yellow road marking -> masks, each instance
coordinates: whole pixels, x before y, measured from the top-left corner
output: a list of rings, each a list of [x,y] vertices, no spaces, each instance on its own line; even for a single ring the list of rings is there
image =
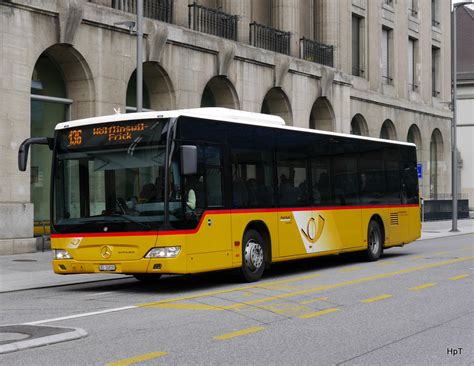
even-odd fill
[[[339,311],[341,309],[337,308],[330,308],[320,311],[311,313],[299,316],[299,318],[304,319],[306,319],[316,317],[327,314]]]
[[[423,255],[417,255],[419,256],[415,256],[408,259],[410,260],[414,260],[424,258],[426,257]]]
[[[303,305],[299,305],[294,303],[281,303],[283,304],[267,305],[257,309],[262,309],[270,311],[277,314],[283,315],[289,317],[296,317],[302,315],[300,314],[305,314],[314,310],[314,309]]]
[[[287,298],[310,293],[319,292],[332,289],[349,286],[350,285],[368,282],[375,280],[413,272],[425,269],[438,267],[444,265],[451,264],[468,260],[474,259],[474,255],[470,257],[455,259],[437,263],[430,264],[418,267],[410,268],[398,271],[363,278],[330,285],[324,285],[300,291],[273,296],[246,302],[242,302],[235,304],[221,307],[225,309],[237,309],[245,306],[258,304],[271,301],[278,299]]]
[[[138,304],[135,306],[142,307],[153,306],[157,304],[173,302],[192,299],[228,293],[240,291],[244,291],[252,289],[266,289],[266,286],[271,286],[273,285],[299,281],[320,276],[320,274],[313,274],[311,275],[301,276],[285,280],[275,281],[269,282],[265,282],[254,285],[238,287],[225,290],[204,293],[202,294],[186,296],[178,298],[173,298],[171,299],[148,303]]]
[[[224,310],[220,307],[211,305],[201,304],[194,304],[172,303],[165,303],[161,304],[157,303],[156,305],[150,305],[147,307],[160,308],[170,309],[189,310],[203,310],[220,311]]]
[[[165,352],[154,352],[150,353],[133,357],[106,364],[105,366],[127,366],[136,363],[154,359],[163,356],[167,355],[167,353]]]
[[[343,269],[337,272],[343,273],[356,271],[359,270],[360,270],[363,268],[361,267],[350,267],[352,268]]]
[[[468,274],[464,274],[460,275],[449,278],[449,280],[459,280],[465,278],[469,276]]]
[[[393,297],[394,296],[389,294],[386,294],[375,297],[370,298],[362,300],[361,301],[361,302],[366,303],[370,303],[374,302],[379,301]]]
[[[238,331],[232,332],[217,336],[214,337],[215,340],[224,340],[234,338],[240,336],[257,332],[261,331],[265,329],[264,327],[251,327],[253,328],[249,328]]]
[[[425,284],[411,288],[410,289],[410,290],[415,291],[427,288],[432,287],[436,285],[436,283],[429,283]]]
[[[221,307],[223,309],[233,309],[245,306],[271,301],[276,299],[292,297],[305,294],[319,292],[323,291],[372,281],[423,270],[466,261],[474,259],[474,256],[469,256],[425,265],[377,275],[329,285],[324,285],[308,289],[260,299]],[[205,297],[207,296],[218,295],[231,292],[240,291],[244,289],[248,289],[257,287],[261,287],[261,285],[252,285],[254,286],[249,286],[225,290],[210,292],[170,299],[135,305],[138,307],[146,307],[155,306],[159,304],[169,303]]]
[[[322,301],[328,300],[328,297],[320,297],[320,298],[309,300],[301,302],[299,303],[305,305],[306,304]]]

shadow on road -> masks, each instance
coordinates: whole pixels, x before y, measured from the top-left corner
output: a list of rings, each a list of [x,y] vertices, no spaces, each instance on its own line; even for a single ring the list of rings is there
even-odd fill
[[[238,287],[252,285],[242,281],[237,270],[226,270],[190,275],[165,275],[153,283],[144,283],[137,280],[132,277],[119,280],[110,278],[114,281],[106,281],[86,283],[58,288],[60,292],[91,292],[89,293],[108,291],[142,294],[154,294],[171,295],[178,294],[186,296],[186,292],[205,291],[218,291],[224,288],[229,288],[229,285]],[[302,276],[311,274],[315,271],[329,269],[340,269],[357,264],[364,263],[360,255],[352,253],[297,260],[272,264],[270,269],[267,269],[261,281],[254,284],[277,281],[293,275]],[[385,252],[380,261],[391,260],[411,255],[409,252]]]

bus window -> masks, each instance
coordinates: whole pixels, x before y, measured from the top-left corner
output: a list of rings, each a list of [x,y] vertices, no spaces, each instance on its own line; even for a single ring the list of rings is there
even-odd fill
[[[385,199],[385,203],[390,204],[400,204],[403,200],[401,192],[400,169],[400,154],[399,149],[396,145],[392,147],[385,147],[385,170],[386,184]]]
[[[406,198],[406,202],[402,203],[413,204],[418,204],[418,197],[419,193],[418,184],[417,168],[416,151],[416,147],[406,146],[401,146],[401,172],[400,176],[401,180],[401,187],[402,193]]]
[[[334,177],[336,205],[358,205],[358,200],[357,163],[356,157],[344,156],[336,156],[334,159]]]
[[[296,206],[294,207],[309,206],[309,189],[307,169],[307,163],[306,156],[301,154],[295,154],[280,152],[277,155],[277,173],[279,178],[278,187],[278,192],[279,202],[281,206],[289,207]]]
[[[362,204],[376,204],[384,202],[385,188],[384,158],[383,149],[372,149],[372,150],[361,153],[359,162],[360,176],[360,200]]]
[[[223,206],[222,181],[222,176],[220,168],[206,168],[206,179],[207,201],[207,206],[211,208],[219,207]]]
[[[319,157],[312,159],[311,163],[312,199],[312,204],[318,206],[330,205],[332,201],[330,174],[330,159],[326,157]]]
[[[221,147],[214,145],[206,145],[204,146],[198,146],[198,171],[202,173],[203,187],[203,191],[200,195],[205,199],[201,199],[203,208],[214,208],[223,206],[222,168],[222,158]],[[199,200],[198,195],[197,198]]]
[[[231,151],[232,165],[233,196],[232,205],[233,208],[254,208],[273,207],[274,204],[272,183],[271,152],[259,151],[251,149],[235,149]]]

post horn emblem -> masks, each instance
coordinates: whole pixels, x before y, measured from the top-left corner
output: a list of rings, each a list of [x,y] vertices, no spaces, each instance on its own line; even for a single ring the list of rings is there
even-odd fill
[[[318,221],[316,224],[316,219],[312,217],[308,220],[306,230],[302,229],[301,230],[302,233],[309,242],[313,244],[317,242],[319,239],[321,237],[325,222],[325,220],[320,214],[318,217]]]
[[[112,254],[112,248],[109,246],[103,246],[100,251],[101,256],[105,259],[109,259]]]

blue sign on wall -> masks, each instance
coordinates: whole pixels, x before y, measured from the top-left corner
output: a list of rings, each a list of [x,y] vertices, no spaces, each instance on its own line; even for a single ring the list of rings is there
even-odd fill
[[[419,164],[418,162],[417,167],[418,178],[421,179],[423,174],[422,164],[420,162]]]

